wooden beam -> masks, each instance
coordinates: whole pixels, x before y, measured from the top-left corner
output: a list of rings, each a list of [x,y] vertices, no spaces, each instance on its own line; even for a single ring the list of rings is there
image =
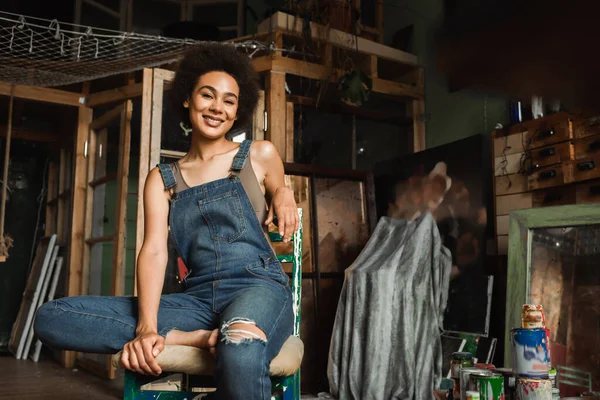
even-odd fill
[[[272,61],[271,71],[286,74],[291,74],[317,80],[336,80],[343,75],[343,71],[337,71],[327,66],[290,58],[286,57],[274,57]]]
[[[372,54],[382,58],[401,63],[411,65],[418,65],[418,59],[415,55],[363,38],[336,29],[332,29],[310,21],[310,30],[312,39],[331,43],[335,46],[355,51],[358,43],[359,52],[366,54]],[[304,31],[304,20],[288,14],[277,12],[270,17],[259,24],[258,29],[258,33],[271,32],[278,30],[291,32],[297,35],[302,35]]]
[[[105,184],[110,181],[115,181],[117,178],[117,173],[113,172],[98,178],[96,178],[89,181],[89,187],[94,188],[102,184]],[[95,151],[96,147],[96,146],[92,147],[90,143],[90,151],[94,149]],[[93,178],[93,174],[92,177]]]
[[[256,72],[265,72],[271,70],[272,68],[273,61],[272,56],[263,56],[261,57],[253,58],[251,62]]]
[[[275,146],[281,157],[284,158],[286,149],[286,124],[285,117],[286,113],[285,74],[271,71],[267,74],[266,81],[266,91],[267,123],[267,130],[266,139],[272,142]]]
[[[121,114],[124,109],[125,105],[121,104],[106,112],[98,118],[95,119],[90,123],[89,128],[91,130],[97,130],[102,129],[107,127],[109,123],[113,121]]]
[[[98,136],[105,134],[104,130],[99,134],[94,130],[90,129],[88,141],[87,168],[86,182],[88,182],[89,187],[86,188],[86,194],[84,212],[84,232],[83,236],[86,240],[82,252],[81,290],[81,295],[89,295],[91,260],[91,247],[87,240],[92,236],[94,221],[93,215],[95,191],[92,189],[96,186],[90,185],[93,181],[96,174],[98,149],[99,145]]]
[[[409,103],[408,108],[409,115],[413,121],[413,150],[415,153],[426,149],[425,124],[423,118],[425,111],[425,104],[424,100],[414,100]]]
[[[67,156],[67,152],[65,148],[61,148],[60,151],[58,171],[58,193],[57,197],[58,201],[57,207],[56,226],[57,241],[67,241],[66,234],[65,220],[68,215],[68,208],[66,203],[67,193],[70,193],[67,188],[67,180],[68,174],[66,169],[68,165]]]
[[[87,162],[85,154],[86,143],[88,139],[89,125],[91,123],[93,115],[93,110],[87,107],[80,106],[78,114],[78,125],[74,143],[74,167],[72,179],[72,187],[70,233],[70,237],[68,241],[68,262],[66,270],[65,289],[66,296],[75,296],[81,294],[81,281],[84,241],[84,225],[85,201],[87,184],[86,180],[87,176]],[[72,368],[75,363],[76,352],[70,351],[62,351],[61,356],[62,365],[68,368]]]
[[[143,81],[141,118],[140,137],[140,150],[138,172],[137,210],[135,254],[134,289],[134,295],[137,295],[137,263],[144,237],[144,206],[143,197],[145,181],[150,170],[150,143],[152,115],[153,79],[154,74],[152,69],[147,68],[143,70]]]
[[[33,130],[21,127],[13,127],[12,135],[12,139],[18,139],[28,141],[42,142],[49,143],[59,142],[64,137],[57,133]],[[5,125],[0,127],[0,137],[5,137],[7,131]]]
[[[157,68],[155,69],[154,70],[154,79],[157,80],[170,81],[174,80],[176,73],[177,72],[169,70]]]
[[[97,237],[92,237],[86,238],[85,242],[90,245],[92,245],[100,243],[104,243],[114,241],[115,237],[115,235],[107,235],[103,236]]]
[[[72,106],[81,106],[82,102],[86,98],[79,93],[49,88],[21,85],[14,85],[14,90],[13,95],[15,98],[39,101]],[[11,96],[11,84],[0,82],[0,95]]]
[[[252,139],[257,140],[264,140],[265,128],[265,94],[262,90],[259,92],[259,96],[257,106],[253,115],[253,126]]]
[[[163,102],[165,86],[166,81],[168,81],[173,78],[166,79],[164,78],[170,76],[174,77],[174,72],[172,75],[168,74],[166,70],[155,69],[154,71],[152,95],[152,116],[150,140],[149,168],[152,168],[157,165],[160,161],[161,138],[162,134],[162,118]]]
[[[115,242],[113,246],[111,289],[111,296],[120,296],[124,294],[122,274],[124,265],[126,236],[127,198],[127,191],[129,175],[129,171],[131,142],[131,131],[132,103],[130,99],[126,103],[121,116],[121,128],[119,138],[119,153],[117,173],[116,201],[115,214]],[[112,367],[108,366],[109,370],[113,371]]]
[[[283,161],[293,163],[294,161],[294,103],[290,102],[286,102],[286,112],[285,119],[286,117],[285,142],[285,157]]]
[[[92,108],[96,106],[125,100],[141,96],[143,83],[133,83],[135,84],[128,85],[118,88],[90,94],[86,100],[86,105]]]
[[[424,98],[424,93],[423,89],[418,87],[403,83],[380,79],[375,77],[372,81],[372,88],[373,92],[381,93],[390,95],[398,97],[406,97],[416,99],[420,99]]]
[[[55,225],[56,221],[56,209],[55,205],[58,199],[57,192],[57,175],[58,170],[57,165],[55,161],[50,161],[48,164],[47,189],[47,196],[45,232],[45,236],[49,236],[56,231]]]
[[[320,80],[328,80],[335,83],[343,74],[343,70],[329,68],[328,66],[307,62],[286,57],[274,57],[271,71],[276,72],[300,76],[311,79]],[[377,78],[372,79],[373,84],[372,88],[373,92],[391,95],[393,96],[419,99],[424,97],[423,89],[419,87],[403,83],[385,80]]]
[[[69,254],[69,266],[66,281],[67,285],[66,296],[75,296],[81,294],[82,260],[82,254],[84,243],[84,222],[85,204],[87,184],[87,152],[89,125],[92,119],[93,110],[86,107],[79,107],[78,126],[75,141],[75,158],[73,176],[73,187],[71,203],[72,207],[71,232]]]

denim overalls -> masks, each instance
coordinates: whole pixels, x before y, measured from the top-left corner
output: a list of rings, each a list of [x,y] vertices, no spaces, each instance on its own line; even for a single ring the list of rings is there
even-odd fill
[[[166,337],[171,330],[189,331],[220,328],[215,377],[217,382],[217,398],[230,399],[270,399],[269,365],[293,330],[292,300],[288,280],[265,235],[239,177],[239,172],[248,158],[252,141],[244,141],[234,159],[229,176],[178,192],[172,191],[169,218],[170,233],[179,253],[190,272],[185,278],[185,292],[161,296],[158,317],[158,333]],[[60,299],[47,303],[38,310],[34,330],[43,343],[55,348],[94,353],[116,353],[134,338],[137,321],[137,298],[125,297],[80,296]],[[229,340],[227,329],[233,323],[253,323],[266,334],[267,341],[257,338],[240,342]],[[160,163],[159,167],[166,190],[176,189],[176,182],[170,165]]]

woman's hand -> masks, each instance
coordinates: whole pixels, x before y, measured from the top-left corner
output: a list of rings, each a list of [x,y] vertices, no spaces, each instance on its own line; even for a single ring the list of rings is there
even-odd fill
[[[127,369],[141,374],[160,375],[162,371],[157,362],[156,358],[164,348],[165,338],[155,332],[139,332],[135,339],[125,344],[122,352],[121,361],[124,367]]]
[[[271,203],[265,225],[269,225],[273,220],[275,214],[277,217],[277,225],[279,229],[279,233],[283,238],[283,242],[289,242],[293,234],[298,230],[299,224],[299,217],[293,191],[285,186],[282,186],[277,189],[274,194]]]

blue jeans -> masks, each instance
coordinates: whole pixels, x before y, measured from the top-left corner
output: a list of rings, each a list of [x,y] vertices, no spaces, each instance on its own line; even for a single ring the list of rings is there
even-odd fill
[[[225,340],[224,332],[219,332],[215,377],[217,382],[217,399],[271,399],[271,386],[269,374],[269,365],[293,330],[292,304],[290,292],[278,270],[258,264],[252,267],[241,268],[226,281],[216,283],[217,289],[213,291],[213,285],[202,285],[186,292],[161,296],[158,317],[158,333],[165,337],[171,330],[192,331],[200,329],[211,330],[236,321],[252,321],[265,333],[267,340],[247,340],[237,343]],[[34,328],[37,336],[43,343],[53,348],[92,353],[115,353],[121,350],[126,343],[134,339],[137,322],[137,297],[80,296],[63,298],[46,303],[37,312]],[[257,382],[256,386],[249,382]]]

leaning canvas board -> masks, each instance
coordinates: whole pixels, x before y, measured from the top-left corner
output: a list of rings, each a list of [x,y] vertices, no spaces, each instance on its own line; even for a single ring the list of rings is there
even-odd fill
[[[55,265],[59,249],[59,245],[54,245],[49,264],[47,268],[46,272],[41,279],[43,281],[41,290],[37,300],[35,308],[36,312],[39,307],[44,303],[49,285]],[[27,338],[23,352],[22,359],[27,359],[30,351],[34,336],[33,322],[26,333]]]
[[[52,280],[48,294],[47,301],[53,301],[55,295],[57,286],[62,268],[63,261],[63,257],[58,257],[56,261],[56,265],[53,274]],[[35,362],[38,362],[42,347],[41,341],[37,338],[34,350],[31,355],[31,359]]]
[[[43,283],[43,278],[45,275],[50,261],[52,250],[56,241],[56,233],[48,238],[42,238],[36,252],[34,262],[29,275],[17,318],[13,326],[9,343],[9,351],[14,354],[17,359],[21,359],[27,338],[27,332],[32,325],[37,303]]]

